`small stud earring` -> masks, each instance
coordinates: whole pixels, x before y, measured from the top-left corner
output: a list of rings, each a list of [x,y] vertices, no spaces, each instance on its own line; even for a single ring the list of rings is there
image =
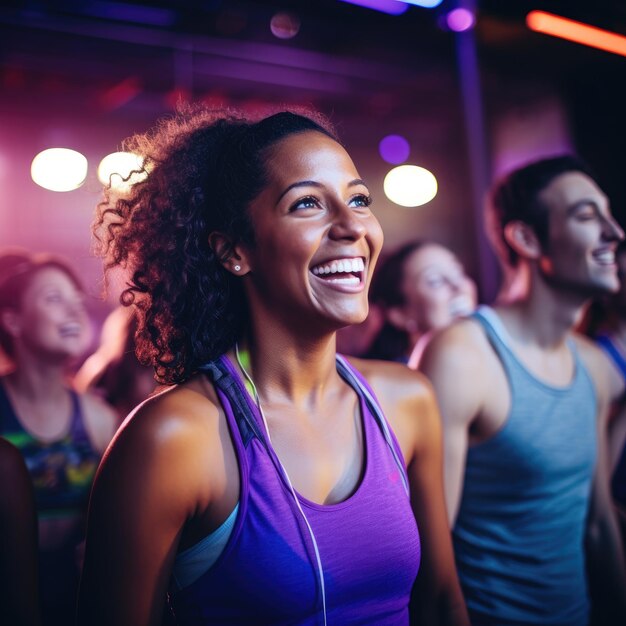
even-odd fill
[[[234,266],[234,270],[236,271],[240,271],[241,270],[241,266],[237,264],[237,265]]]

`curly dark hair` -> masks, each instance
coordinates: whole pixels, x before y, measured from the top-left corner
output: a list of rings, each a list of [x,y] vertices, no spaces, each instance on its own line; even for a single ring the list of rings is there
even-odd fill
[[[583,160],[573,155],[561,155],[536,161],[514,170],[496,182],[489,196],[486,209],[487,226],[492,243],[501,255],[503,261],[512,267],[516,266],[519,260],[518,254],[508,243],[504,235],[504,228],[509,222],[518,220],[531,225],[540,243],[545,245],[548,240],[549,220],[548,209],[538,199],[539,194],[557,177],[568,172],[580,172],[587,175],[599,185],[597,178]]]
[[[103,201],[98,205],[94,231],[107,270],[119,265],[129,271],[129,283],[120,298],[123,305],[136,305],[138,317],[136,344],[137,356],[142,363],[154,366],[157,380],[163,383],[177,383],[186,380],[203,364],[219,356],[231,347],[246,325],[249,314],[240,281],[221,266],[231,252],[219,255],[209,246],[209,234],[218,231],[230,237],[234,245],[239,242],[254,245],[254,233],[246,209],[267,183],[265,164],[268,149],[286,136],[315,130],[337,140],[329,124],[319,113],[284,111],[254,121],[237,112],[187,106],[171,118],[161,121],[153,130],[127,139],[122,146],[142,158],[144,179],[132,185],[129,192],[122,196],[110,188],[105,189]]]
[[[57,269],[66,274],[79,292],[84,292],[84,288],[77,274],[66,259],[59,256],[46,253],[38,253],[34,254],[18,248],[9,248],[0,252],[0,310],[7,309],[20,310],[23,297],[35,276],[44,269],[51,268]],[[10,357],[14,356],[13,338],[0,323],[0,348]]]

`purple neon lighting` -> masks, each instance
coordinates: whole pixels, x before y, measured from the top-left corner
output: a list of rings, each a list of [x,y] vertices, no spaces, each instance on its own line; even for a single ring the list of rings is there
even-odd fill
[[[379,144],[379,152],[382,158],[388,163],[395,165],[403,163],[407,160],[410,152],[410,146],[408,141],[403,137],[399,135],[388,135],[381,140]]]
[[[471,11],[465,8],[460,7],[452,10],[446,15],[446,24],[451,31],[458,32],[463,32],[472,28],[475,24],[475,16]]]
[[[408,8],[407,4],[406,4],[400,0],[339,0],[341,1],[371,9],[393,15],[398,15],[404,13]]]
[[[440,5],[444,0],[398,0],[407,4],[409,4],[425,8],[434,8]]]

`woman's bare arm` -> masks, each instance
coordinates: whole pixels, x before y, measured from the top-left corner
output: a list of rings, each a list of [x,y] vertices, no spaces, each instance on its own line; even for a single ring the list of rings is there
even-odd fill
[[[152,626],[160,623],[173,562],[184,526],[198,511],[210,505],[215,484],[210,477],[222,475],[213,468],[222,462],[219,438],[215,436],[219,414],[217,407],[200,394],[183,388],[164,394],[141,406],[119,431],[105,455],[94,484],[88,518],[85,564],[79,598],[78,621],[86,626]]]

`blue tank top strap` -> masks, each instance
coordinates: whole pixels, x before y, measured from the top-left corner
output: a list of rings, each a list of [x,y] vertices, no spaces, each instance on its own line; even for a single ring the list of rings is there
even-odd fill
[[[507,373],[519,367],[519,363],[507,341],[508,337],[508,332],[495,312],[491,307],[485,305],[481,305],[470,315],[470,319],[474,319],[480,324],[484,331],[489,342],[500,359]]]
[[[485,332],[490,343],[496,352],[508,374],[512,373],[516,369],[522,371],[526,374],[530,374],[526,367],[522,364],[512,349],[510,336],[504,325],[494,310],[486,305],[482,305],[469,317],[480,323]],[[575,368],[572,382],[580,376],[586,377],[591,380],[582,360],[575,341],[569,336],[566,340],[566,344],[574,360]]]
[[[0,432],[8,433],[15,432],[26,432],[24,428],[21,424],[11,403],[4,385],[0,379]],[[79,395],[73,390],[69,390],[72,410],[70,421],[69,435],[72,441],[91,443],[84,424],[83,415]]]
[[[511,349],[506,340],[508,336],[508,332],[493,309],[489,306],[482,304],[470,315],[470,319],[476,320],[484,329],[488,339],[499,354],[501,354],[503,349],[510,353]]]
[[[83,413],[79,396],[75,390],[69,390],[72,406],[72,415],[70,425],[70,433],[71,439],[75,442],[87,442],[90,446],[90,439],[85,426]]]

